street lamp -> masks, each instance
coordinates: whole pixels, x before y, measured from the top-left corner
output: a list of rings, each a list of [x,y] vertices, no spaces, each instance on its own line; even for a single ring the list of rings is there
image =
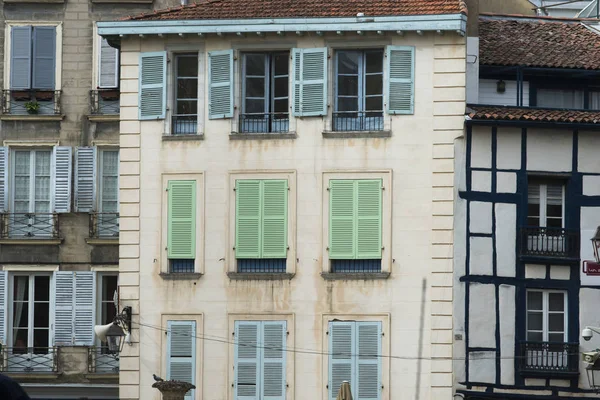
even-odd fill
[[[600,226],[599,226],[596,231],[594,236],[591,239],[592,244],[594,253],[594,256],[597,263],[600,263]]]
[[[132,308],[128,306],[123,308],[122,312],[116,315],[112,323],[104,325],[97,325],[94,327],[94,331],[97,337],[103,342],[107,342],[109,354],[117,355],[122,351],[124,343],[126,342],[130,344],[131,322]]]

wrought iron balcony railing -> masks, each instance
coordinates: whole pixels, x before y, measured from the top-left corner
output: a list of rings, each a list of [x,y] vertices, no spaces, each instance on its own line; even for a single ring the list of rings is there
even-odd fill
[[[240,114],[239,121],[239,129],[241,133],[285,133],[289,131],[289,113],[246,113],[244,114]]]
[[[118,88],[114,89],[99,89],[90,91],[90,114],[95,115],[120,115],[120,92]]]
[[[376,111],[356,112],[334,112],[333,114],[332,127],[333,131],[381,131],[384,127],[384,122],[383,111]]]
[[[197,115],[173,115],[171,119],[172,135],[198,134],[198,125],[197,121],[198,119]]]
[[[88,347],[88,372],[91,373],[115,374],[119,373],[119,359],[118,355],[110,354],[107,347]]]
[[[14,115],[61,115],[61,90],[3,90],[1,104],[3,114]]]
[[[562,375],[577,374],[579,371],[579,343],[541,342],[535,342],[527,341],[520,343],[519,356],[519,370],[522,375],[536,375],[541,376]]]
[[[58,214],[54,213],[4,213],[0,215],[0,239],[55,239],[59,238],[59,223]]]
[[[575,259],[579,258],[579,244],[580,236],[578,231],[573,231],[560,228],[532,227],[522,227],[519,232],[520,238],[520,256],[552,258],[564,258]]]
[[[89,232],[90,238],[94,238],[111,239],[111,238],[118,239],[119,235],[119,213],[91,213],[90,216]]]
[[[44,347],[22,348],[3,347],[0,353],[0,372],[42,373],[54,373],[58,372],[58,355],[59,349],[56,347]]]

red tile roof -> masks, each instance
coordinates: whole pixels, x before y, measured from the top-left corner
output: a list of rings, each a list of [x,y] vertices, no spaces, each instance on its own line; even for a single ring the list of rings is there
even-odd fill
[[[479,21],[480,49],[480,64],[485,65],[542,67],[559,68],[590,69],[600,69],[600,36],[577,20],[564,20],[544,18],[503,18],[481,17]]]
[[[308,18],[327,17],[354,17],[359,13],[370,16],[420,15],[466,13],[466,6],[464,0],[205,0],[188,5],[125,18],[127,20],[204,20],[235,19],[270,18],[285,18],[304,17]]]
[[[600,124],[600,111],[559,110],[555,109],[541,109],[529,108],[482,106],[469,105],[465,114],[473,120],[490,120],[513,121],[543,122],[566,123]]]

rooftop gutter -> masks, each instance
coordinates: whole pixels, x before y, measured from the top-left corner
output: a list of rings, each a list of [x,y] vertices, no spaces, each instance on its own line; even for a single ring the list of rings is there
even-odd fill
[[[326,18],[298,18],[252,19],[208,20],[156,20],[150,21],[128,20],[112,22],[97,22],[98,32],[102,37],[116,36],[139,35],[186,34],[222,34],[231,33],[235,34],[254,33],[296,33],[300,34],[304,32],[396,32],[400,34],[411,31],[436,31],[440,32],[449,31],[454,31],[463,36],[465,35],[467,16],[460,14],[397,16]]]
[[[584,130],[600,130],[600,124],[569,122],[532,121],[514,120],[478,120],[466,118],[465,122],[467,126],[498,126],[521,127],[558,128],[556,129],[566,128]]]

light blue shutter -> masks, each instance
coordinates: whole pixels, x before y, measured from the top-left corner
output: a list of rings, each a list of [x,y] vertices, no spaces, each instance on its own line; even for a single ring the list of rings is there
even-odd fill
[[[196,321],[167,321],[167,333],[168,337],[167,344],[167,380],[177,380],[187,382],[195,385],[195,366],[196,344]],[[194,399],[194,390],[190,390],[185,397],[186,400]]]
[[[58,271],[54,273],[55,284],[54,303],[54,345],[73,345],[73,330],[74,318],[73,314],[74,288],[74,272]]]
[[[7,200],[8,164],[8,147],[0,147],[0,212],[6,212],[8,204]]]
[[[305,49],[301,49],[295,48],[292,53],[293,61],[293,76],[294,80],[293,97],[293,114],[297,116],[322,116],[327,114],[327,48]]]
[[[387,109],[389,114],[414,114],[414,93],[415,49],[411,46],[388,46],[386,55],[387,59],[387,71],[388,84],[386,96]]]
[[[285,321],[262,321],[263,331],[261,366],[262,374],[261,388],[262,396],[261,400],[281,400],[285,399],[286,389],[286,344],[287,330]]]
[[[56,146],[53,150],[54,180],[54,210],[58,213],[68,213],[72,210],[70,208],[71,202],[71,184],[72,162],[72,151],[71,147],[60,146]]]
[[[140,53],[140,63],[139,114],[139,120],[160,119],[164,119],[166,111],[166,69],[167,57],[166,52],[160,52]]]
[[[355,351],[357,363],[357,379],[353,387],[354,400],[379,400],[381,396],[381,322],[356,322],[357,348]]]
[[[95,279],[94,272],[82,271],[74,273],[74,301],[75,305],[74,328],[74,339],[75,345],[93,345],[94,341],[94,335],[93,331],[95,314],[94,309],[95,287]]]
[[[55,90],[56,46],[56,27],[50,26],[36,26],[33,30],[33,79],[32,88],[36,89]]]
[[[354,387],[355,377],[356,373],[352,355],[355,347],[355,326],[354,322],[332,322],[329,322],[329,379],[328,383],[329,389],[329,400],[335,400],[338,392],[343,381],[349,381],[353,389]]]
[[[96,188],[97,152],[97,147],[79,147],[76,149],[75,164],[75,212],[91,212],[95,207]]]
[[[236,342],[234,355],[235,381],[235,400],[259,400],[259,390],[260,370],[259,366],[260,362],[260,354],[258,346],[258,340],[260,333],[260,322],[254,321],[235,321],[235,338]]]
[[[209,60],[208,64],[209,94],[209,119],[233,118],[233,50],[226,50],[224,51],[213,51],[208,53]]]
[[[24,26],[20,27],[11,27],[11,64],[10,66],[11,76],[10,89],[31,89],[31,83],[32,30],[32,26]]]
[[[6,345],[7,343],[6,339],[7,321],[7,308],[8,286],[8,276],[6,271],[0,271],[0,343]]]

